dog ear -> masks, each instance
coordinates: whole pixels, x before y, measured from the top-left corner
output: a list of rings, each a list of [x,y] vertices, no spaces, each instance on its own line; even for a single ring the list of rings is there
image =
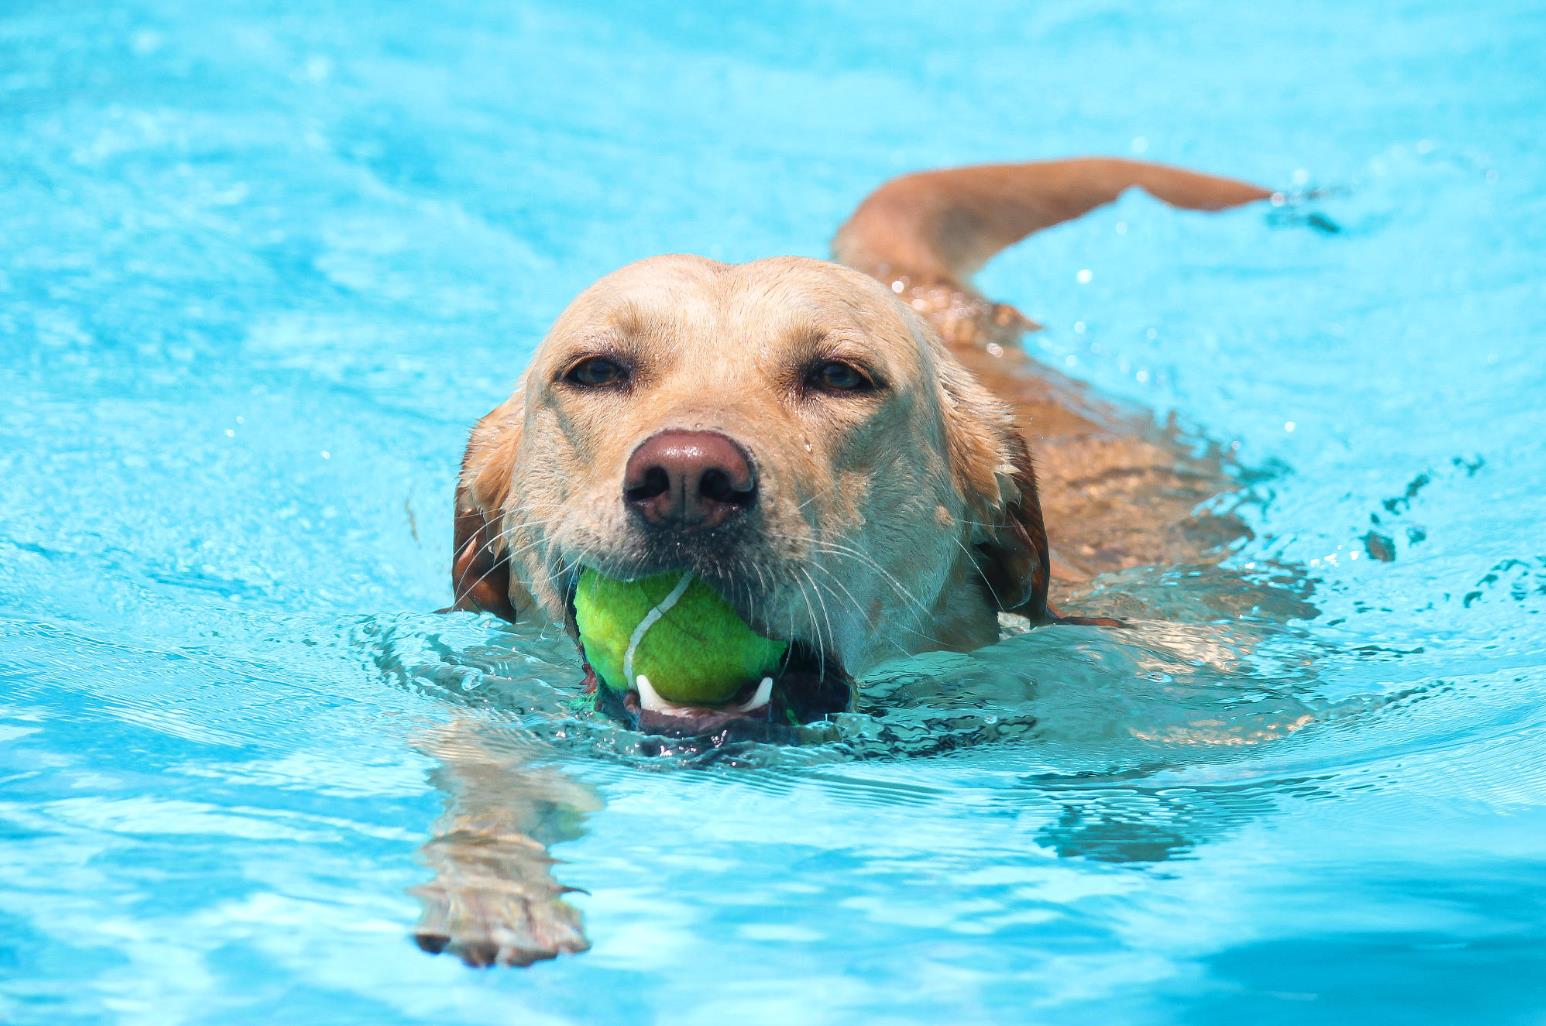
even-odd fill
[[[1049,551],[1032,459],[1027,443],[1016,428],[1012,412],[948,354],[941,354],[939,369],[947,455],[957,487],[966,500],[967,519],[971,525],[967,538],[978,572],[996,607],[1040,623],[1057,618],[1047,602],[1050,577]]]
[[[501,523],[511,487],[511,477],[520,440],[523,404],[519,393],[481,419],[472,431],[464,454],[456,494],[452,577],[453,599],[451,609],[485,611],[514,622],[519,609],[531,601],[513,582]]]

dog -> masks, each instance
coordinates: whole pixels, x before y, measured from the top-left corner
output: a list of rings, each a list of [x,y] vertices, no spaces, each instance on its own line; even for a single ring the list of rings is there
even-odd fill
[[[1213,561],[1243,526],[1196,530],[1195,509],[1230,486],[1223,465],[1030,358],[1019,344],[1036,323],[973,289],[972,275],[997,252],[1037,231],[1079,216],[1136,187],[1180,209],[1220,210],[1272,198],[1271,191],[1237,180],[1142,162],[1096,158],[942,169],[893,179],[867,197],[833,238],[833,262],[782,256],[734,266],[683,254],[646,259],[605,276],[578,296],[551,327],[512,397],[477,422],[465,451],[456,494],[452,608],[575,627],[572,599],[582,567],[623,579],[685,569],[709,583],[760,633],[789,642],[789,657],[764,704],[737,717],[813,720],[848,708],[855,677],[887,658],[933,650],[972,650],[998,641],[1003,617],[1034,625],[1117,622],[1060,613],[1053,590],[1130,566]],[[456,801],[427,857],[436,869],[418,936],[426,950],[454,950],[471,964],[524,963],[586,946],[577,916],[562,900],[535,822],[551,788],[464,737],[437,743]],[[638,728],[688,734],[724,725],[724,710],[675,706],[635,690],[621,708]],[[486,784],[497,765],[519,778]]]

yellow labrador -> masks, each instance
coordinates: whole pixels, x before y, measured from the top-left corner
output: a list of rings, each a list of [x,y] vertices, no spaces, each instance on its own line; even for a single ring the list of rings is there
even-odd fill
[[[1073,218],[1136,186],[1175,206],[1214,210],[1269,197],[1268,191],[1237,181],[1122,159],[1088,159],[943,170],[894,179],[867,198],[833,240],[835,263],[786,256],[732,266],[689,255],[649,258],[602,278],[573,301],[541,344],[515,394],[476,425],[467,448],[457,498],[453,580],[456,607],[573,624],[570,601],[582,566],[625,578],[689,569],[717,588],[760,632],[791,642],[789,662],[764,705],[736,715],[810,719],[847,707],[851,676],[888,657],[934,649],[968,650],[997,640],[1001,612],[1038,624],[1063,620],[1051,602],[1053,574],[1077,580],[1125,566],[1206,559],[1188,518],[1224,484],[1218,468],[1029,358],[1017,343],[1034,322],[972,290],[969,277],[995,252],[1039,229]],[[648,691],[628,696],[625,708],[644,728],[691,732],[722,726],[724,710],[673,707]]]
[[[1131,565],[1195,562],[1211,557],[1193,509],[1228,485],[1221,468],[1029,358],[1017,344],[1034,323],[971,289],[970,274],[1000,248],[1139,187],[1176,206],[1214,210],[1268,197],[1267,191],[1239,182],[1137,162],[1095,159],[955,169],[903,177],[875,191],[836,235],[833,263],[782,257],[734,266],[688,256],[655,257],[606,276],[572,302],[539,348],[516,394],[477,424],[467,448],[457,495],[453,580],[456,607],[574,625],[570,601],[582,566],[623,577],[688,568],[716,586],[763,633],[791,641],[792,656],[763,707],[734,710],[670,707],[648,694],[629,694],[623,707],[643,728],[695,734],[747,716],[813,719],[848,705],[850,676],[893,654],[982,646],[998,638],[1001,613],[1040,623],[1063,621],[1050,601],[1054,578],[1069,581]],[[551,770],[536,769],[512,741],[459,723],[424,739],[447,797],[446,813],[422,854],[435,877],[417,891],[425,907],[415,938],[428,952],[452,951],[472,965],[523,964],[588,947],[577,912],[564,901],[545,846],[570,836],[592,799]]]

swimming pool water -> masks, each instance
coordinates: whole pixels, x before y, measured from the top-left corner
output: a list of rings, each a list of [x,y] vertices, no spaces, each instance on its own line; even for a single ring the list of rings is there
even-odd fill
[[[1546,264],[1545,13],[1530,4],[1224,5],[798,3],[765,10],[656,5],[128,2],[106,9],[18,0],[0,9],[0,972],[0,1021],[149,1023],[462,1023],[717,1022],[1532,1023],[1546,1022],[1546,450],[1543,269]],[[631,258],[673,250],[738,261],[781,252],[822,255],[830,232],[869,188],[904,169],[1084,153],[1145,156],[1307,191],[1321,223],[1261,208],[1205,218],[1134,196],[1005,254],[981,283],[1050,327],[1027,342],[1037,356],[1235,450],[1252,537],[1223,571],[1162,567],[1104,580],[1080,605],[1141,606],[1153,614],[1136,635],[1044,630],[972,656],[925,657],[871,676],[864,708],[800,747],[751,746],[718,758],[565,717],[577,674],[564,641],[432,609],[447,602],[451,486],[467,427],[506,394],[545,327],[579,287]],[[556,853],[587,917],[593,951],[523,971],[476,972],[413,947],[415,853],[441,808],[422,738],[453,719],[544,759],[606,804]]]

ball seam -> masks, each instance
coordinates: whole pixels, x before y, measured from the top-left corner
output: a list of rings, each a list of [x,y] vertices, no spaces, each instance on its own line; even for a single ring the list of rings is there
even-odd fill
[[[679,601],[693,580],[692,572],[685,572],[668,594],[645,614],[630,636],[624,656],[623,674],[628,686],[636,684],[633,666],[636,652],[649,630],[664,617],[669,610]]]

